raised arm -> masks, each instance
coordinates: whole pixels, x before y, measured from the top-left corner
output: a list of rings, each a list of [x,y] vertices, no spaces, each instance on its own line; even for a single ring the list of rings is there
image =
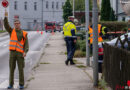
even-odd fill
[[[4,24],[6,31],[10,33],[12,32],[12,28],[10,26],[8,22],[8,17],[7,19],[8,15],[8,12],[5,11],[5,13]]]

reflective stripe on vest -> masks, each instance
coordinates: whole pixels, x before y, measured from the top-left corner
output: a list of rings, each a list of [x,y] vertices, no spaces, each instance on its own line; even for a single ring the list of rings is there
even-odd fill
[[[15,29],[13,29],[11,34],[10,39],[9,50],[15,50],[19,52],[24,53],[24,49],[23,48],[24,46],[27,33],[28,32],[22,31],[23,35],[23,37],[21,41],[18,41],[17,35]],[[23,40],[23,38],[24,38],[24,39]]]
[[[105,35],[106,34],[104,30],[106,27],[104,25],[101,30],[102,34]]]

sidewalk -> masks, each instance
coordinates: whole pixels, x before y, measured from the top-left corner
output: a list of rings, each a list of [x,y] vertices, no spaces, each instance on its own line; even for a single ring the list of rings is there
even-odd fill
[[[92,80],[90,79],[89,75],[86,74],[82,69],[78,68],[75,66],[66,66],[64,62],[65,62],[66,58],[66,55],[64,54],[66,50],[65,42],[64,42],[62,34],[57,32],[57,33],[54,34],[56,35],[52,35],[49,40],[44,52],[45,52],[41,59],[39,63],[39,65],[37,65],[37,69],[35,66],[34,73],[30,78],[25,86],[27,86],[25,90],[96,90],[93,86]]]

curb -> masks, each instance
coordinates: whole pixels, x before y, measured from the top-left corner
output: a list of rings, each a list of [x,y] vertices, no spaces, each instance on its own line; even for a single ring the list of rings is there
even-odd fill
[[[8,35],[8,32],[2,32],[4,33],[0,33],[0,37],[4,37],[2,36]]]

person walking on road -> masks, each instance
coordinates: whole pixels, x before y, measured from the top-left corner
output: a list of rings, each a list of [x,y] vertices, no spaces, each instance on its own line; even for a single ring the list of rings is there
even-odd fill
[[[66,42],[67,52],[67,61],[66,59],[65,63],[67,66],[70,61],[71,66],[72,65],[76,64],[73,62],[73,58],[75,51],[75,46],[77,39],[76,34],[75,36],[76,31],[76,27],[73,22],[74,22],[74,16],[69,16],[68,18],[68,22],[64,24],[63,29],[64,34],[64,38]]]
[[[28,42],[27,31],[26,33],[23,29],[22,31],[20,27],[21,26],[20,21],[18,19],[14,20],[14,28],[11,28],[8,22],[7,16],[8,18],[8,13],[5,11],[4,25],[7,32],[8,32],[10,36],[9,51],[10,49],[9,65],[10,72],[9,77],[9,87],[8,85],[7,89],[11,89],[13,88],[14,80],[14,73],[16,65],[16,61],[17,62],[19,73],[19,87],[20,89],[24,89],[24,58],[26,55],[29,49],[29,45]]]

